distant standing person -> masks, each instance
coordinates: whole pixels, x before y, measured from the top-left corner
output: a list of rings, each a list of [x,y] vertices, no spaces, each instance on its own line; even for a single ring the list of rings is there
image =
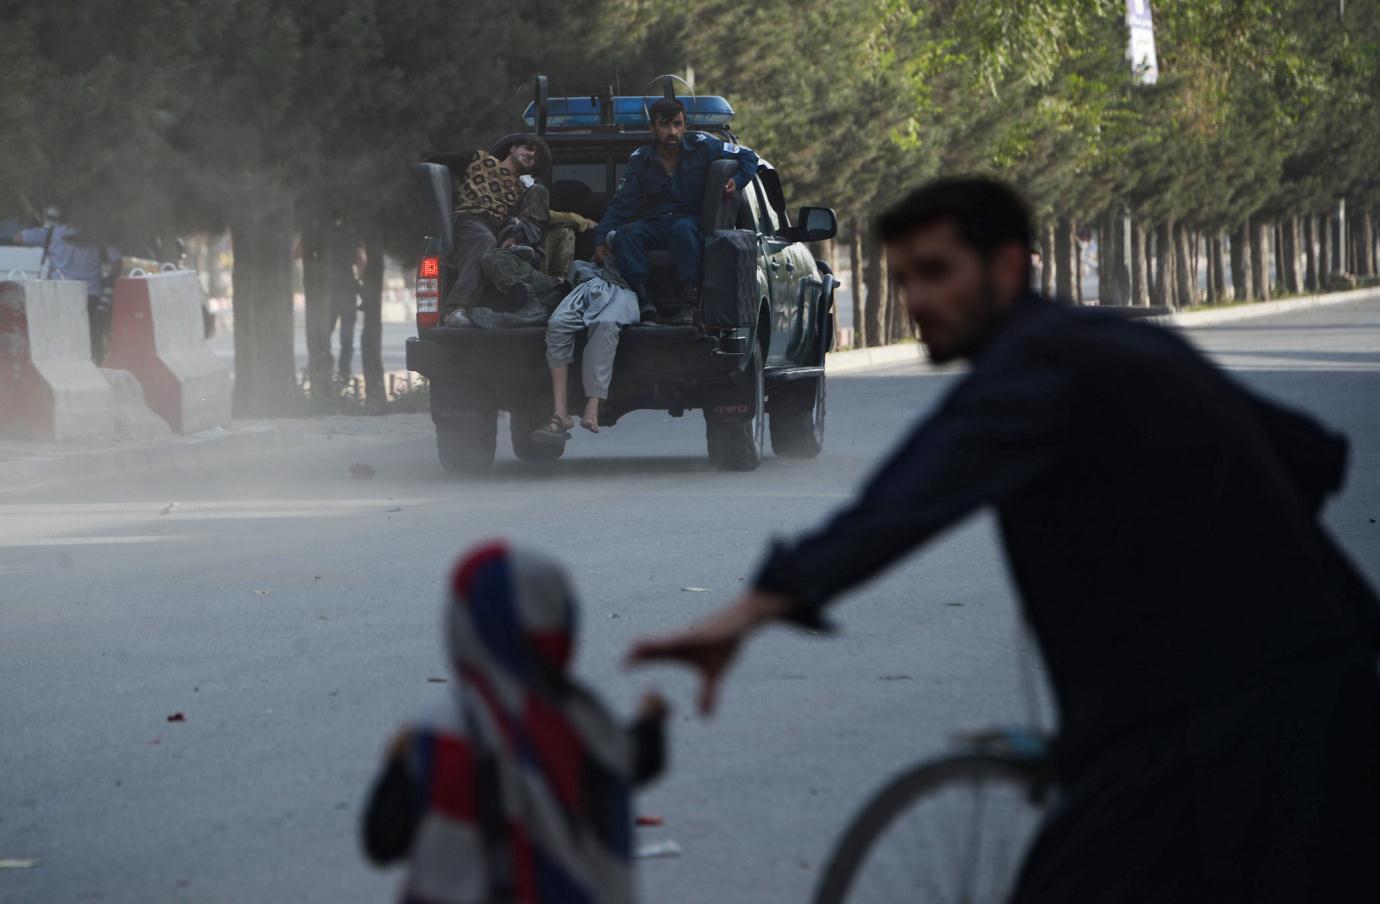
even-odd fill
[[[331,332],[339,326],[339,354],[337,360],[337,372],[340,379],[347,380],[351,377],[354,340],[354,331],[360,293],[360,284],[357,271],[362,272],[365,262],[365,252],[357,235],[340,217],[336,217],[327,231],[326,259],[328,295],[331,307]]]
[[[49,205],[44,212],[45,225],[22,230],[11,238],[14,245],[44,248],[44,266],[48,267],[51,278],[86,282],[87,303],[92,358],[99,366],[104,360],[110,332],[114,281],[120,254],[114,246],[90,242],[68,223],[61,208]]]

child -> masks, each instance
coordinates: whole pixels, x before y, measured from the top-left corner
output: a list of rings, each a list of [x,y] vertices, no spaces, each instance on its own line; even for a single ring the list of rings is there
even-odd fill
[[[499,542],[481,546],[464,556],[453,574],[445,615],[447,651],[458,679],[454,701],[436,719],[407,726],[393,742],[365,814],[364,845],[370,859],[381,866],[407,856],[409,869],[401,899],[439,904],[508,904],[512,902],[630,902],[633,896],[630,869],[632,838],[630,788],[659,774],[664,762],[664,700],[649,694],[633,727],[622,729],[600,702],[569,675],[577,606],[564,569],[543,554]]]

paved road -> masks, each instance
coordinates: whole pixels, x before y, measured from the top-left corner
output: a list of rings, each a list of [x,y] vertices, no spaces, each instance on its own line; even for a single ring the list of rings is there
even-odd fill
[[[929,407],[955,377],[916,364],[831,380],[830,436],[824,456],[812,463],[769,459],[755,475],[717,474],[704,465],[700,419],[637,415],[598,437],[580,436],[558,468],[531,471],[505,457],[491,479],[456,483],[439,473],[424,416],[362,421],[361,435],[324,434],[298,455],[205,473],[178,473],[0,497],[0,858],[39,858],[34,870],[0,870],[2,901],[383,901],[396,878],[367,869],[356,851],[356,825],[365,788],[390,727],[446,690],[437,628],[442,574],[458,549],[485,536],[510,535],[552,549],[572,565],[586,604],[578,668],[619,707],[630,708],[645,685],[657,683],[677,701],[671,772],[638,806],[665,819],[664,828],[639,830],[642,840],[675,839],[685,854],[639,867],[646,899],[657,903],[803,901],[835,833],[871,785],[912,759],[941,749],[950,733],[980,724],[1025,720],[1011,596],[988,516],[973,519],[841,608],[842,635],[826,640],[779,629],[757,641],[730,683],[721,714],[709,724],[689,717],[689,677],[667,672],[624,673],[617,662],[632,637],[685,623],[741,587],[769,535],[809,525],[842,501],[913,416]],[[1193,337],[1249,383],[1313,411],[1350,432],[1355,444],[1353,477],[1327,518],[1355,558],[1380,579],[1380,303],[1195,331]],[[352,480],[346,469],[358,460],[378,470],[372,481]],[[1183,538],[1170,555],[1188,555],[1212,538]]]

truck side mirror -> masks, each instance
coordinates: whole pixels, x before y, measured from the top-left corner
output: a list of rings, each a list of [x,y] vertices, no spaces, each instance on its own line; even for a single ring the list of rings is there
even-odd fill
[[[810,243],[825,241],[834,237],[837,233],[837,218],[833,209],[821,207],[806,207],[800,209],[797,225],[801,242]]]

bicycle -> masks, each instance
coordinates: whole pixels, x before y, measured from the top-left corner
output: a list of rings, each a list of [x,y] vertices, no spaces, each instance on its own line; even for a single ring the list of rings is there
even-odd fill
[[[997,904],[1010,898],[1026,853],[1050,801],[1057,791],[1047,737],[1038,728],[992,729],[961,736],[955,751],[920,763],[898,775],[878,790],[848,825],[828,861],[814,895],[813,904],[895,904],[899,902]],[[1028,711],[1033,723],[1040,723],[1028,647],[1022,643]]]

